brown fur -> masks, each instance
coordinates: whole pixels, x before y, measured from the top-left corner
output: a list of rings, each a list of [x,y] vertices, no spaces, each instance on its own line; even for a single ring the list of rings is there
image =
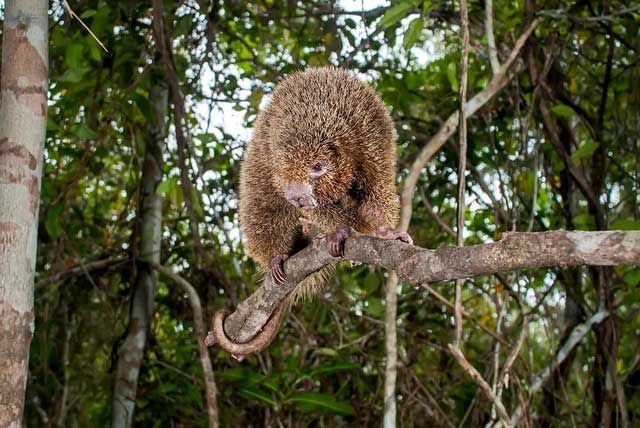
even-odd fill
[[[276,255],[291,255],[308,244],[308,239],[302,234],[299,219],[304,218],[315,224],[322,232],[332,233],[340,226],[347,225],[362,233],[375,233],[378,227],[395,227],[398,220],[399,207],[395,184],[396,150],[394,125],[379,96],[369,87],[345,70],[327,67],[310,69],[290,76],[280,83],[274,91],[270,103],[258,117],[254,136],[246,150],[240,173],[239,210],[241,228],[247,253],[267,272],[270,268],[270,262]],[[299,210],[284,198],[284,187],[291,181],[312,182],[318,206],[311,209]],[[297,294],[307,295],[317,293],[319,289],[317,277],[299,284]],[[309,168],[318,159],[327,163],[326,173],[318,178],[309,178]]]

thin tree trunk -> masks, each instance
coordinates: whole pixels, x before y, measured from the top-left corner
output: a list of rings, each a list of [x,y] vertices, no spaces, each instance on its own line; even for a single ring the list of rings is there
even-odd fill
[[[158,274],[146,263],[139,263],[138,268],[138,277],[131,305],[129,325],[127,335],[119,348],[113,394],[112,413],[112,427],[127,428],[132,426],[139,374],[154,306],[154,297]],[[160,263],[162,209],[162,197],[155,191],[162,179],[163,151],[165,138],[166,116],[168,101],[168,91],[164,82],[157,81],[150,93],[151,102],[155,109],[155,116],[153,122],[149,124],[142,177],[141,208],[140,252],[139,259],[145,262]]]
[[[560,272],[559,279],[564,287],[565,295],[565,304],[563,320],[563,330],[555,354],[565,345],[575,327],[584,321],[585,316],[583,304],[583,293],[581,276],[578,269],[568,269]],[[575,349],[567,357],[556,369],[543,386],[542,404],[544,409],[538,421],[540,428],[551,428],[556,424],[562,409],[560,398],[568,376],[577,354]],[[565,229],[570,230],[575,229],[573,218],[578,207],[576,187],[569,172],[565,168],[560,175],[561,181],[560,192],[563,203],[562,209],[565,220]],[[571,150],[570,143],[570,135],[563,140],[566,150]]]
[[[395,271],[390,271],[386,283],[385,333],[385,347],[386,361],[384,391],[384,405],[383,428],[396,428],[396,401],[395,396],[398,366],[397,368],[398,353],[396,317],[397,317],[397,293],[398,277]]]
[[[41,0],[6,0],[4,15],[0,104],[0,427],[19,428],[22,421],[28,366],[29,347],[34,327],[33,303],[39,197],[46,123],[48,74],[48,2]]]

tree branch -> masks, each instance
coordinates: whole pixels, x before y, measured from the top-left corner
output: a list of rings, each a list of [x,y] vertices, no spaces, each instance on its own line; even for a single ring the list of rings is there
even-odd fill
[[[78,265],[63,271],[58,272],[40,280],[35,285],[36,289],[42,288],[70,276],[82,274],[95,270],[103,269],[113,265],[130,261],[128,258],[121,257],[119,258],[109,258],[86,263],[80,262]]]
[[[207,347],[204,343],[206,332],[200,299],[196,290],[191,284],[179,275],[175,273],[169,268],[154,262],[148,262],[151,267],[169,278],[182,288],[187,295],[193,314],[194,328],[199,351],[205,385],[206,400],[209,428],[218,428],[219,415],[216,397],[216,386],[212,366]]]
[[[405,181],[401,198],[402,211],[400,222],[400,229],[407,230],[412,214],[412,203],[416,185],[424,167],[434,155],[456,131],[460,113],[456,111],[449,116],[438,131],[422,149],[410,168],[410,172]],[[538,21],[534,19],[525,31],[516,42],[506,61],[494,75],[486,87],[467,102],[464,106],[467,117],[471,116],[501,90],[510,80],[513,75],[508,71],[520,53],[526,41],[536,28]]]
[[[500,67],[500,65],[497,54],[496,42],[495,41],[493,23],[494,21],[492,0],[485,0],[485,31],[487,39],[488,52],[492,73],[497,73]]]
[[[344,259],[381,266],[389,270],[396,270],[400,278],[416,285],[438,281],[444,281],[509,271],[560,266],[598,265],[603,266],[640,264],[640,231],[604,231],[592,232],[555,231],[532,233],[507,233],[501,241],[480,245],[461,247],[446,247],[435,250],[429,250],[395,241],[385,240],[356,233],[346,241]],[[322,238],[285,261],[285,270],[289,281],[281,286],[273,283],[270,277],[266,277],[262,286],[239,305],[224,321],[226,336],[238,343],[247,342],[256,335],[269,319],[273,311],[301,280],[325,266],[340,261],[328,254],[326,238]]]
[[[609,315],[607,311],[601,310],[595,314],[588,320],[584,323],[576,326],[562,348],[554,356],[551,364],[542,371],[534,380],[529,389],[530,397],[540,389],[555,370],[570,354],[575,347],[582,341],[593,325],[602,322]],[[518,406],[512,415],[510,423],[511,427],[515,428],[522,415],[523,410],[523,406]]]

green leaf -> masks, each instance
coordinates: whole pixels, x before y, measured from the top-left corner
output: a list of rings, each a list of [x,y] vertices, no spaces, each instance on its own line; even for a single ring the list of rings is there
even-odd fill
[[[369,294],[373,293],[376,289],[377,290],[380,285],[380,281],[377,275],[376,274],[371,272],[367,274],[362,282],[364,290]]]
[[[590,140],[588,140],[582,143],[581,143],[577,151],[573,153],[571,157],[574,162],[579,162],[580,160],[590,158],[599,145],[599,144],[594,142]]]
[[[316,369],[311,372],[310,376],[315,376],[323,374],[329,374],[338,372],[343,371],[351,371],[362,367],[358,364],[352,363],[338,363],[326,366],[322,366]]]
[[[249,98],[250,105],[255,107],[257,108],[260,104],[264,95],[264,92],[262,88],[258,87],[255,87],[251,92],[251,94]]]
[[[305,411],[319,411],[329,413],[344,415],[352,415],[354,411],[351,405],[345,402],[339,402],[331,395],[314,392],[305,392],[292,395],[287,401],[296,405]]]
[[[85,121],[83,121],[79,124],[78,124],[74,131],[74,134],[80,139],[85,139],[89,140],[97,138],[98,134],[92,129],[89,127]]]
[[[317,67],[329,64],[329,60],[326,54],[324,53],[312,53],[309,58],[308,63],[310,66]]]
[[[449,82],[450,86],[453,91],[457,93],[459,90],[459,86],[457,68],[457,64],[454,62],[449,62],[447,66],[447,78]]]
[[[57,123],[49,116],[47,118],[47,128],[46,126],[47,131],[55,131],[59,130],[59,127]]]
[[[407,30],[403,38],[403,46],[405,50],[407,50],[414,46],[422,32],[424,27],[424,20],[421,16],[417,18],[413,19],[409,25]]]
[[[610,226],[611,229],[618,230],[640,230],[640,221],[625,219],[621,219],[614,221]]]
[[[554,106],[553,106],[551,110],[555,115],[562,117],[568,117],[572,116],[574,112],[572,108],[564,104],[558,104]]]
[[[83,19],[85,19],[93,16],[96,14],[96,10],[94,9],[87,9],[79,16]]]
[[[216,376],[226,380],[232,381],[242,381],[246,385],[253,385],[258,384],[264,381],[265,377],[262,375],[249,369],[238,367],[236,368],[228,369],[221,372],[217,372]]]
[[[165,194],[165,195],[169,193],[170,189],[174,184],[173,181],[177,181],[177,177],[172,177],[162,181],[157,187],[156,192],[159,193]]]
[[[79,69],[83,67],[85,61],[84,52],[84,44],[74,43],[67,47],[65,54],[65,63],[69,69]]]
[[[62,226],[60,222],[60,216],[64,208],[64,203],[58,203],[48,210],[46,215],[45,222],[45,228],[49,237],[53,240],[57,239],[63,234],[63,230]]]
[[[331,357],[335,357],[338,355],[337,351],[331,348],[328,348],[324,347],[322,348],[317,348],[314,353],[317,355],[321,355]]]
[[[414,6],[410,3],[407,2],[398,4],[388,9],[380,21],[378,27],[384,28],[388,28],[394,25],[407,15],[409,11],[413,9]]]
[[[487,85],[489,81],[489,76],[487,75],[485,75],[481,77],[476,81],[475,87],[479,89],[484,89]]]
[[[89,70],[88,68],[79,68],[77,69],[69,69],[64,72],[62,76],[58,79],[60,82],[73,83],[78,83],[82,81]]]
[[[172,177],[159,184],[156,192],[161,193],[168,197],[171,202],[171,204],[177,207],[180,207],[184,201],[183,196],[183,190],[178,177]]]
[[[153,111],[152,106],[148,98],[148,94],[144,94],[142,90],[137,90],[132,97],[135,104],[148,122],[152,122],[154,120],[153,115]]]
[[[212,142],[217,142],[217,138],[216,138],[215,134],[209,133],[201,133],[199,134],[195,134],[194,137],[200,141],[205,145]]]
[[[640,269],[635,268],[630,270],[625,274],[623,278],[626,284],[627,284],[633,287],[637,286],[640,281]]]
[[[370,314],[375,317],[379,317],[384,313],[385,309],[381,299],[377,298],[369,298],[367,301],[368,304],[365,308],[366,312]]]
[[[594,217],[588,214],[585,213],[574,216],[574,222],[578,230],[592,230],[595,226],[595,222]]]
[[[277,403],[272,396],[265,393],[258,388],[250,387],[246,387],[248,388],[243,388],[239,391],[239,395],[245,398],[251,399],[262,403],[272,407],[275,407]]]

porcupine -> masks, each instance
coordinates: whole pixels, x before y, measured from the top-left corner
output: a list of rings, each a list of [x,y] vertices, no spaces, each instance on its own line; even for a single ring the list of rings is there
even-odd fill
[[[264,270],[268,270],[276,284],[282,284],[287,280],[282,264],[290,256],[309,244],[310,238],[300,225],[310,223],[329,236],[329,251],[335,258],[343,255],[343,243],[352,230],[386,239],[398,239],[412,244],[411,236],[395,229],[400,213],[395,181],[396,157],[396,134],[393,123],[381,99],[374,90],[345,70],[331,67],[322,67],[296,73],[284,79],[275,89],[268,105],[258,116],[254,135],[246,149],[240,171],[239,207],[240,225],[247,254]],[[215,342],[236,357],[260,351],[271,342],[288,307],[298,296],[310,297],[320,292],[332,265],[302,281],[274,312],[262,331],[247,343],[234,343],[224,332],[224,311],[214,314],[213,333]]]

